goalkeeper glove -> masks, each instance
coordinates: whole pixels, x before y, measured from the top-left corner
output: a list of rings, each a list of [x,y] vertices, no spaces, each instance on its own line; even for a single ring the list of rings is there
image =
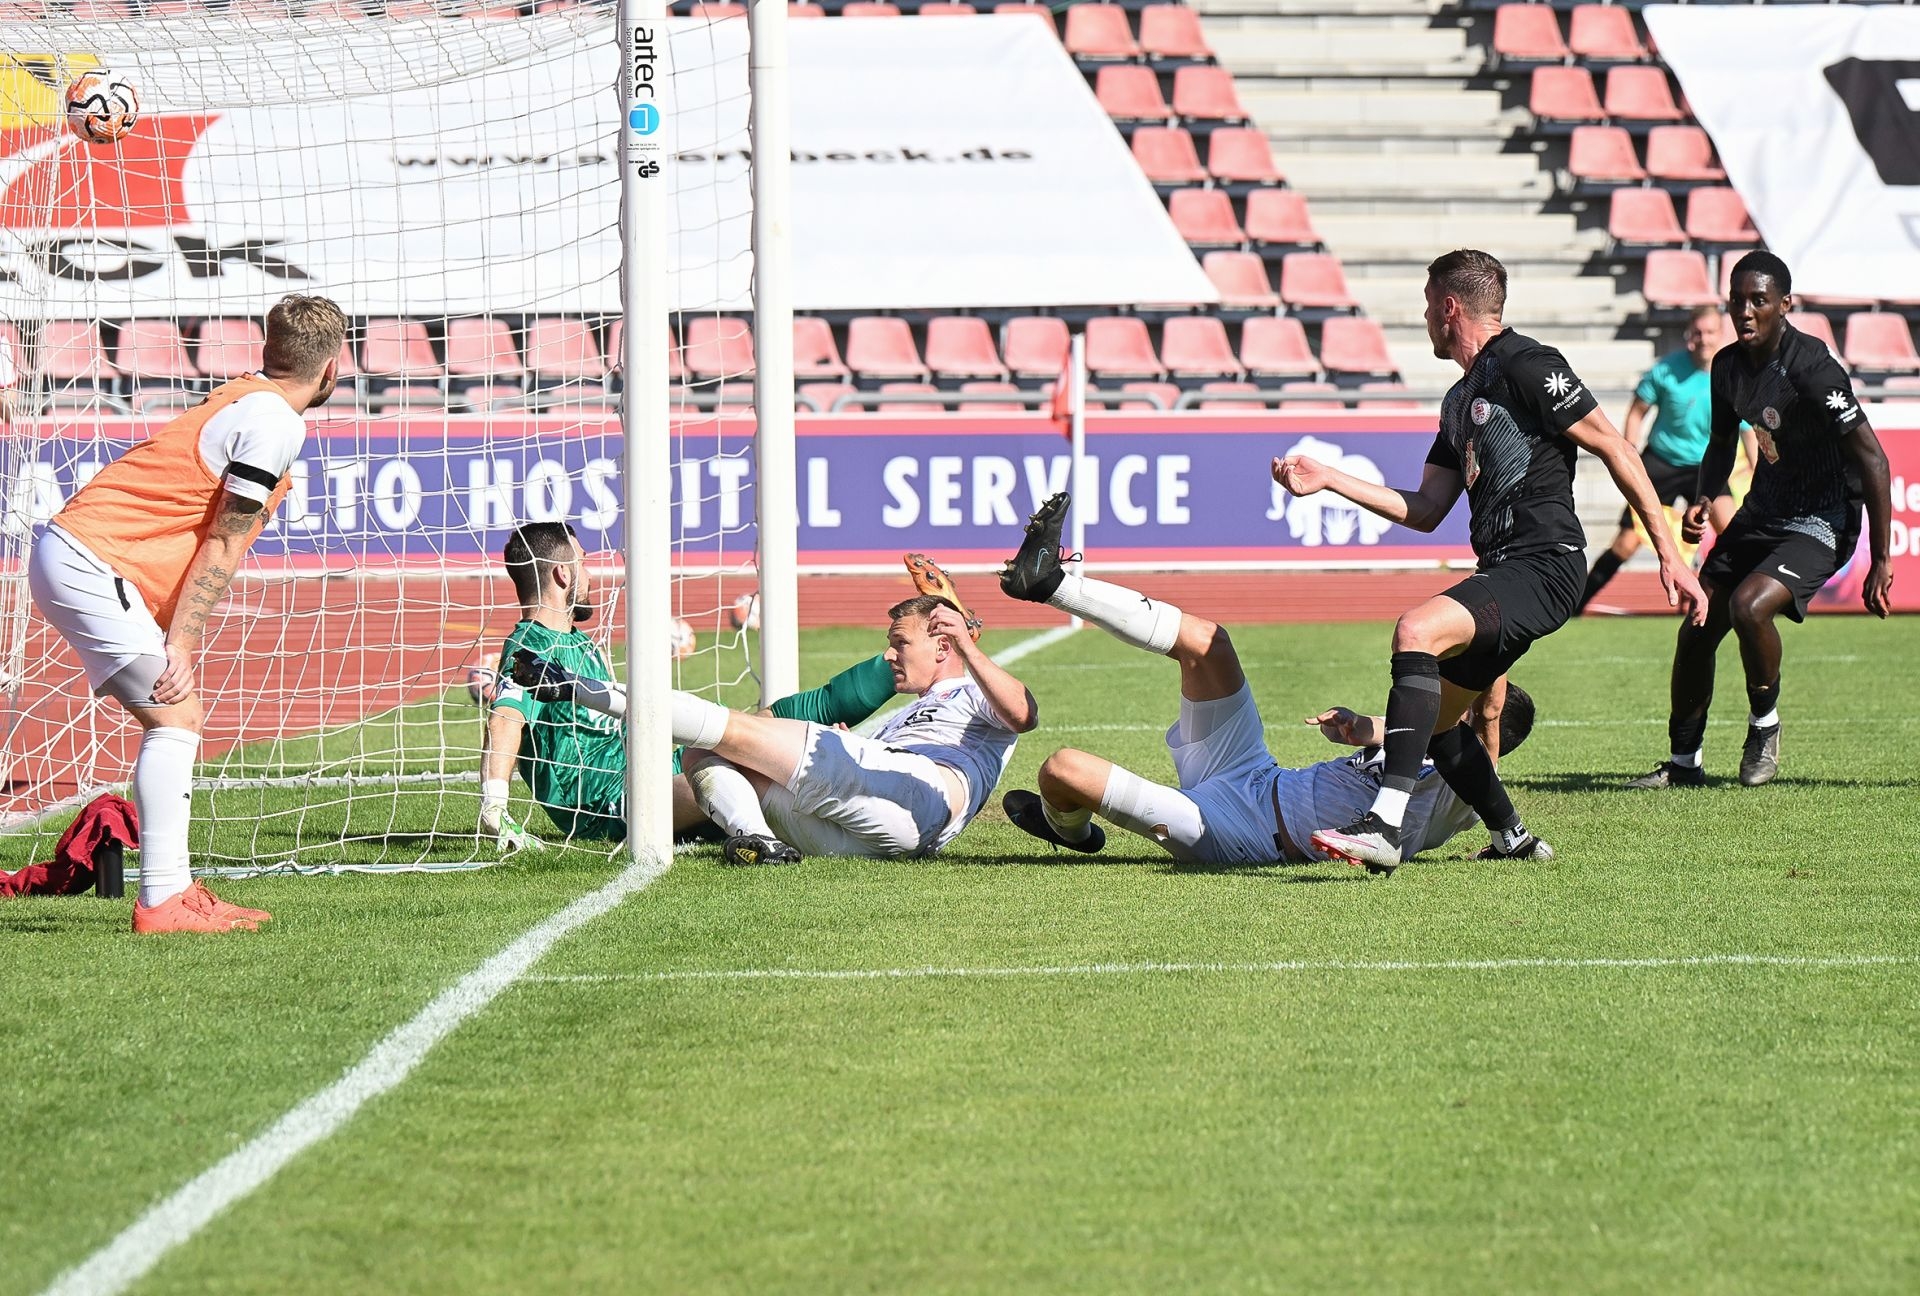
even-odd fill
[[[508,786],[505,779],[483,783],[483,793],[479,819],[480,834],[484,837],[491,837],[503,857],[525,849],[539,850],[542,846],[540,840],[520,826],[508,812]]]
[[[530,696],[541,702],[569,702],[575,700],[577,675],[527,649],[520,649],[514,655],[511,672],[514,682],[526,690]]]

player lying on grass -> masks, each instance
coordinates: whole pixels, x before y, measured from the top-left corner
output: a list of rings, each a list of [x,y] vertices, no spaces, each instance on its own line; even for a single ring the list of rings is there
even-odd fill
[[[523,524],[509,539],[502,555],[521,607],[521,619],[507,639],[483,741],[481,831],[507,853],[538,843],[508,813],[508,781],[516,768],[556,827],[570,837],[611,841],[623,839],[626,760],[624,729],[625,696],[602,649],[577,626],[593,617],[589,575],[577,537],[565,523]],[[828,725],[859,723],[895,695],[893,669],[881,654],[840,672],[822,686],[775,701],[770,714]],[[568,671],[586,696],[581,700],[542,700],[512,681],[509,664],[522,653]],[[676,836],[711,827],[680,770],[680,753],[674,755],[673,817]],[[917,589],[943,592],[957,600],[946,574],[922,554],[904,557]],[[979,620],[969,619],[969,634],[978,637]]]
[[[222,902],[191,876],[188,843],[193,773],[206,716],[193,669],[211,619],[250,548],[291,486],[291,470],[305,442],[304,412],[325,402],[333,390],[347,321],[337,304],[318,296],[288,296],[267,313],[262,371],[228,381],[101,470],[53,518],[30,558],[29,583],[33,603],[78,655],[94,694],[117,700],[144,730],[130,788],[140,822],[140,885],[131,923],[135,932],[253,930],[270,915]]]
[[[1353,755],[1299,769],[1282,767],[1266,749],[1260,713],[1230,638],[1222,627],[1125,587],[1085,577],[1059,561],[1059,538],[1069,498],[1063,493],[1047,501],[1029,523],[1027,537],[1001,577],[1007,595],[1072,612],[1134,647],[1173,658],[1180,672],[1179,718],[1165,736],[1179,780],[1178,788],[1154,783],[1098,755],[1066,747],[1051,754],[1039,770],[1039,792],[1011,790],[1002,801],[1009,818],[1027,833],[1059,846],[1092,853],[1104,846],[1104,831],[1090,820],[1094,814],[1157,843],[1178,860],[1214,864],[1303,862],[1333,857],[1310,841],[1316,825],[1356,817],[1371,804],[1382,783],[1384,720],[1336,707],[1307,719],[1332,741],[1363,748]],[[1417,775],[1399,840],[1402,860],[1436,847],[1479,820],[1428,763]],[[1531,730],[1532,698],[1502,678],[1486,691],[1468,719],[1491,756],[1518,746]],[[1369,871],[1390,875],[1397,863],[1369,862]]]
[[[1037,724],[1038,706],[1025,686],[977,647],[964,616],[949,599],[923,594],[892,607],[885,660],[895,692],[915,697],[869,738],[801,719],[734,712],[690,693],[674,691],[670,697],[672,737],[687,746],[688,783],[700,808],[729,834],[723,855],[734,863],[787,862],[808,854],[911,858],[931,854],[950,842],[983,807],[1011,757],[1017,736]],[[515,681],[533,697],[597,707],[607,701],[601,689],[528,653],[518,653],[513,662]]]

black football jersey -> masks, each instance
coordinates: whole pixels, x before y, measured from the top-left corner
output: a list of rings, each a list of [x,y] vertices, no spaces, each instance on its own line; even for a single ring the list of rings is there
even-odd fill
[[[1585,536],[1575,511],[1572,486],[1577,448],[1563,433],[1598,407],[1594,398],[1557,350],[1508,328],[1489,342],[1442,402],[1439,433],[1426,462],[1462,473],[1469,505],[1471,542],[1482,569],[1522,556],[1585,550]]]
[[[1785,324],[1781,345],[1770,360],[1755,367],[1738,344],[1726,346],[1714,356],[1711,374],[1714,441],[1737,439],[1742,419],[1753,427],[1761,456],[1741,512],[1782,529],[1801,531],[1838,546],[1846,535],[1857,533],[1862,492],[1857,473],[1842,449],[1843,440],[1865,420],[1847,375],[1824,343]]]

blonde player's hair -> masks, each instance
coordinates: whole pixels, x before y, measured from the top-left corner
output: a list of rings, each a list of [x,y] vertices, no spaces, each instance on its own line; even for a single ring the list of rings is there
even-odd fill
[[[315,295],[289,295],[277,303],[267,316],[263,366],[268,375],[290,376],[303,380],[316,378],[328,363],[338,356],[346,337],[347,319],[340,307],[328,298]]]

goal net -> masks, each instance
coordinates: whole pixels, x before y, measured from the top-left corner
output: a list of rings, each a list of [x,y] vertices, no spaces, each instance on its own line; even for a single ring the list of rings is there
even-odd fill
[[[211,13],[187,4],[87,5],[0,18],[0,232],[0,338],[13,372],[0,448],[0,851],[9,866],[46,855],[76,806],[128,782],[138,731],[115,703],[92,700],[75,657],[30,607],[24,565],[48,518],[107,461],[226,379],[257,368],[265,312],[289,291],[332,297],[352,321],[337,393],[313,412],[288,495],[210,625],[196,673],[209,714],[197,784],[192,844],[196,866],[218,869],[460,868],[493,862],[496,848],[476,836],[485,687],[520,612],[499,557],[512,528],[530,521],[570,522],[590,558],[596,615],[585,627],[627,679],[628,567],[671,579],[663,606],[636,615],[635,663],[671,662],[678,683],[742,705],[757,695],[755,638],[743,629],[756,579],[749,170],[659,168],[639,249],[623,255],[621,133],[745,145],[749,101],[744,17],[672,20],[657,55],[662,117],[634,120],[622,67],[631,36],[607,7],[447,8],[310,1],[291,8],[238,1]],[[77,74],[109,66],[139,93],[140,121],[118,144],[85,144],[63,124],[63,89]],[[626,329],[664,318],[675,348],[654,391],[625,382]],[[668,508],[667,526],[628,526],[630,427],[652,429],[632,465]],[[515,781],[513,816],[550,844],[565,837]],[[668,753],[657,743],[636,773],[666,782]]]

